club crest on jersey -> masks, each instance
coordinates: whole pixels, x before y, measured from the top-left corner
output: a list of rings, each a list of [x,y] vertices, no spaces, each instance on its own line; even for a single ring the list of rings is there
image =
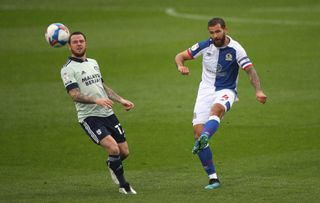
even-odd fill
[[[94,66],[94,69],[98,71],[99,69],[99,67],[98,66]]]
[[[199,44],[197,43],[195,44],[191,47],[191,51],[194,51],[198,49],[199,48]]]
[[[233,57],[231,53],[227,53],[225,57],[225,60],[228,61],[232,61],[233,59]]]

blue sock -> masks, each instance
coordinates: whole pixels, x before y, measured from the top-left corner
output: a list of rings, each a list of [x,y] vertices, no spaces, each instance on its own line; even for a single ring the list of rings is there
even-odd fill
[[[209,139],[211,138],[213,134],[217,131],[218,127],[219,127],[220,119],[218,116],[210,116],[208,121],[205,123],[204,128],[201,134],[205,134],[208,135]]]
[[[211,150],[209,146],[207,146],[207,147],[198,153],[198,156],[204,168],[204,169],[208,175],[208,176],[212,174],[216,173],[215,168],[213,162],[212,154]]]

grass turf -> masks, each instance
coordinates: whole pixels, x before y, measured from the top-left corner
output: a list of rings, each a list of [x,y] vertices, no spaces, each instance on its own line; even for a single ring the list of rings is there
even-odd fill
[[[1,1],[0,10],[1,41],[0,52],[1,65],[0,96],[0,153],[0,202],[202,202],[207,201],[230,202],[316,202],[319,198],[320,181],[319,170],[320,144],[318,136],[320,127],[319,110],[320,90],[318,66],[320,59],[316,47],[320,46],[318,38],[320,5],[314,1],[271,1],[264,3],[249,1],[232,1],[227,3],[207,1],[196,2],[187,0],[183,1],[91,1],[90,5],[85,1],[20,1]],[[223,186],[214,191],[204,191],[207,179],[196,156],[190,154],[193,143],[191,120],[194,101],[201,72],[201,59],[187,63],[191,70],[191,75],[187,77],[180,76],[175,69],[173,61],[175,54],[208,37],[206,30],[206,20],[188,19],[170,16],[165,13],[166,8],[173,8],[179,13],[206,16],[221,16],[226,17],[231,36],[243,45],[260,75],[265,92],[269,96],[267,105],[259,105],[254,98],[254,92],[245,74],[241,71],[239,87],[240,100],[225,117],[217,134],[210,142],[213,148],[216,167]],[[117,105],[115,110],[127,134],[131,155],[125,162],[126,175],[139,194],[133,197],[124,196],[118,193],[109,176],[104,163],[106,156],[103,151],[91,143],[77,123],[74,107],[63,87],[60,77],[60,69],[69,53],[66,48],[55,49],[48,46],[43,38],[46,26],[54,22],[63,22],[73,31],[80,30],[88,34],[88,56],[98,60],[105,80],[119,94],[135,102],[136,108],[131,112],[125,112]],[[250,19],[245,23],[238,20]]]

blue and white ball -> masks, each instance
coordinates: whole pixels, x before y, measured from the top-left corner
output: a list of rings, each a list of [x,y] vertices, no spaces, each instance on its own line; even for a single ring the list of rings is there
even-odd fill
[[[49,25],[46,31],[45,36],[46,39],[50,46],[55,47],[61,47],[65,45],[68,41],[70,33],[69,32],[68,28],[64,25],[60,23],[54,23],[50,25]]]

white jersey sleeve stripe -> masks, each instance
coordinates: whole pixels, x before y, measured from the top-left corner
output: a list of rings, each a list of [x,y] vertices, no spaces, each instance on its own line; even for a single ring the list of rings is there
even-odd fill
[[[247,65],[242,68],[244,70],[245,70],[250,67],[254,65],[251,63]]]

